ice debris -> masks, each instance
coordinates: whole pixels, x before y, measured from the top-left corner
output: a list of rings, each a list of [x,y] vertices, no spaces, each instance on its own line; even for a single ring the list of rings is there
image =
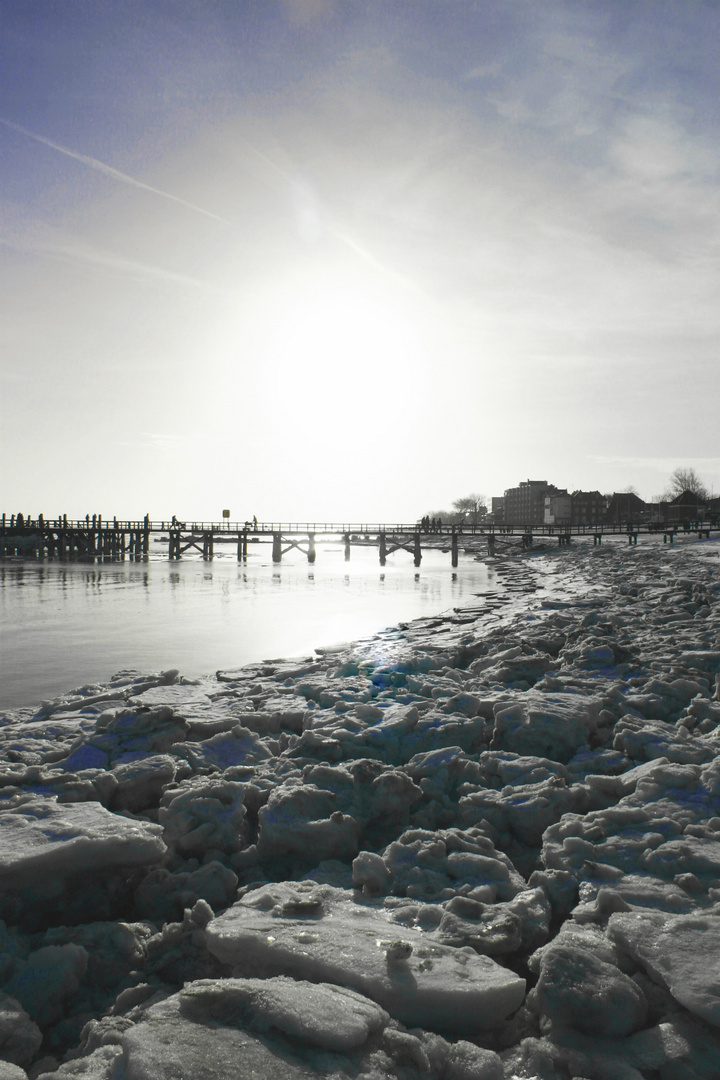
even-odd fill
[[[64,699],[0,719],[0,1079],[179,1080],[244,1077],[428,1080],[717,1080],[720,1068],[720,676],[720,571],[714,543],[672,547],[568,549],[556,554],[497,563],[513,604],[433,617],[310,657],[256,664],[189,683],[172,670],[153,677],[121,672],[107,687],[84,687]]]

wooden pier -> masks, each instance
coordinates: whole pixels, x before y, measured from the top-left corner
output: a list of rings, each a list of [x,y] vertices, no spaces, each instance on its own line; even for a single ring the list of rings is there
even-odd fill
[[[136,520],[104,519],[99,515],[71,521],[65,515],[54,519],[3,514],[0,523],[0,557],[18,557],[99,561],[144,560],[151,554],[151,543],[165,542],[168,559],[175,560],[190,552],[211,561],[217,544],[234,544],[239,562],[247,561],[249,544],[264,543],[272,544],[272,561],[278,564],[289,550],[300,550],[311,565],[316,559],[317,537],[343,544],[345,561],[351,558],[351,548],[372,546],[378,549],[380,565],[385,565],[388,556],[401,549],[412,554],[415,566],[421,566],[423,548],[450,552],[452,567],[458,566],[459,550],[495,555],[512,544],[522,550],[531,550],[536,539],[556,540],[559,547],[569,545],[573,539],[592,537],[594,546],[601,543],[604,537],[626,535],[630,545],[637,545],[639,535],[657,536],[662,532],[664,543],[672,543],[678,534],[710,537],[711,530],[720,532],[720,522],[701,520],[663,525],[658,523],[561,526],[440,525],[429,532],[417,524],[248,522],[212,521],[207,522],[153,521],[149,516]]]

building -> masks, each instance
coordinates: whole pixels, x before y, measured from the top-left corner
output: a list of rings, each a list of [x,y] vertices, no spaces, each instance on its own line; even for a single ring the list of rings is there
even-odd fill
[[[570,525],[572,520],[572,498],[565,489],[555,494],[546,495],[544,502],[544,524],[548,526],[561,526]]]
[[[646,519],[648,515],[648,507],[640,497],[631,492],[612,493],[608,503],[604,518],[605,523],[612,525],[637,523]]]
[[[599,524],[604,521],[607,508],[607,499],[597,490],[588,492],[577,490],[572,493],[571,524],[576,525],[592,525]]]
[[[491,512],[489,518],[494,524],[504,524],[504,505],[505,501],[503,497],[492,497],[491,502]]]
[[[545,512],[545,500],[547,496],[558,493],[559,489],[543,480],[528,480],[513,488],[507,489],[504,494],[504,521],[506,525],[525,526],[540,525],[544,524]]]

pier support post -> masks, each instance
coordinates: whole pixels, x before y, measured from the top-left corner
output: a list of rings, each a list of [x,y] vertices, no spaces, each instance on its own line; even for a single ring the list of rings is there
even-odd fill
[[[277,533],[273,533],[272,560],[275,563],[280,563],[282,558],[282,549],[281,534]]]
[[[238,538],[237,557],[238,561],[247,562],[247,530],[238,533]]]
[[[313,564],[315,563],[316,556],[315,543],[315,533],[308,533],[308,548],[307,555],[308,563]]]
[[[350,534],[346,533],[343,537],[344,543],[344,557],[345,561],[350,561],[351,554],[350,539]]]
[[[454,568],[458,566],[459,557],[458,554],[458,537],[454,530],[453,531],[451,542],[451,564]]]
[[[495,538],[494,534],[490,534],[487,538],[488,550],[488,555],[494,556],[495,552]]]
[[[212,560],[214,552],[213,532],[205,532],[203,535],[203,559]]]
[[[421,564],[422,555],[420,541],[420,536],[418,532],[416,532],[414,538],[414,563],[415,567],[419,567]]]
[[[381,567],[386,565],[386,538],[385,533],[379,533],[379,559]]]

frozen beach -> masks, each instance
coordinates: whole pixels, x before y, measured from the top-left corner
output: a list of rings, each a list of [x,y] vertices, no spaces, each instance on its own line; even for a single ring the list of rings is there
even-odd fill
[[[695,541],[676,546],[605,544],[497,561],[506,591],[442,615],[422,618],[360,641],[190,679],[177,672],[120,672],[111,682],[0,716],[0,1080],[83,1077],[87,1080],[312,1080],[582,1080],[718,1080],[720,1065],[720,543]]]

